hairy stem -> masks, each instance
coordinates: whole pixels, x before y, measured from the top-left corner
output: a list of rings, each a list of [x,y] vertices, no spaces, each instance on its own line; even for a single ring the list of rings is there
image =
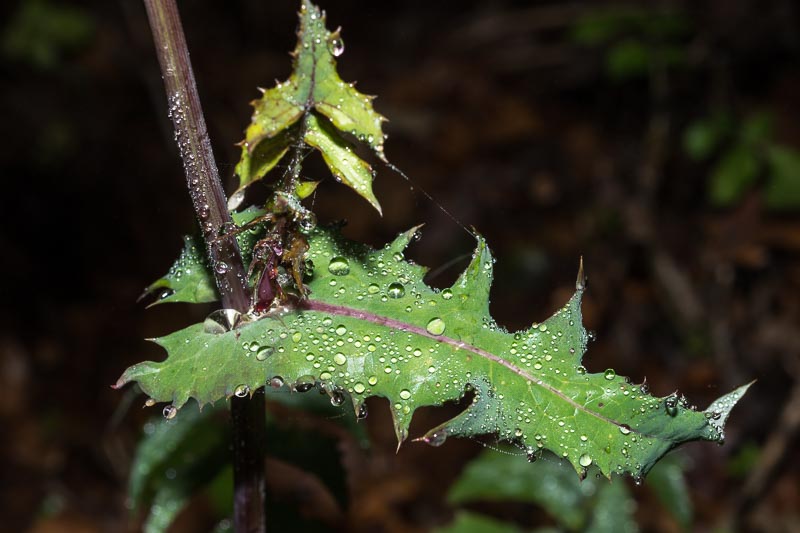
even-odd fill
[[[169,109],[194,209],[199,222],[223,307],[244,312],[249,308],[250,300],[247,289],[246,274],[237,241],[231,233],[225,230],[233,226],[211,146],[191,65],[186,41],[175,0],[144,0],[164,81]],[[265,410],[263,393],[257,393],[253,400],[234,398],[231,403],[234,445],[235,528],[237,532],[265,532],[263,463],[265,440]]]

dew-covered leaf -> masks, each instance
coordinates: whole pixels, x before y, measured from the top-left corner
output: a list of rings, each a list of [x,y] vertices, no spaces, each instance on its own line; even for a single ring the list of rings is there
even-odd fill
[[[370,165],[355,155],[353,148],[330,124],[327,120],[310,113],[306,118],[306,126],[304,139],[307,144],[319,150],[335,178],[351,188],[368,201],[380,214],[381,208],[372,190],[373,172]]]
[[[330,32],[325,26],[325,13],[308,1],[304,0],[301,6],[297,45],[293,53],[293,71],[289,79],[263,92],[262,98],[254,102],[254,113],[243,144],[242,158],[236,170],[240,178],[239,190],[258,180],[279,161],[298,133],[308,127],[303,139],[321,151],[332,172],[380,211],[378,204],[371,192],[372,172],[361,173],[360,167],[370,167],[353,153],[343,153],[343,142],[335,131],[345,132],[369,146],[377,157],[384,160],[384,146],[385,136],[382,130],[383,117],[374,110],[371,97],[358,92],[352,83],[345,83],[339,76],[336,69],[336,58],[344,52],[344,44],[339,31]],[[330,120],[330,126],[324,131],[314,125],[292,128],[302,117],[314,121]],[[344,169],[359,170],[359,178],[355,179]],[[261,149],[266,142],[268,149]]]
[[[207,332],[201,323],[155,340],[169,352],[164,362],[145,362],[132,366],[121,376],[117,386],[136,380],[147,395],[180,408],[192,397],[202,405],[244,391],[253,390],[276,378],[300,392],[318,386],[350,398],[357,413],[369,395],[388,398],[399,442],[406,440],[412,415],[417,408],[457,400],[470,391],[475,397],[467,410],[419,438],[435,446],[450,436],[495,434],[533,456],[545,448],[567,461],[582,475],[594,464],[605,476],[614,473],[642,476],[669,450],[688,440],[722,440],[722,421],[740,395],[724,396],[718,410],[698,413],[676,394],[657,399],[611,370],[592,374],[581,364],[588,338],[581,321],[582,275],[575,294],[546,321],[514,334],[505,331],[489,316],[488,303],[493,261],[485,242],[480,238],[470,265],[452,286],[439,292],[421,281],[427,269],[404,260],[403,251],[417,229],[408,231],[378,251],[345,239],[335,230],[317,228],[309,236],[308,258],[315,266],[307,281],[310,297],[287,304],[263,318],[227,332]]]
[[[184,236],[184,246],[179,257],[164,276],[153,283],[145,290],[144,295],[155,294],[157,299],[150,305],[181,302],[196,303],[206,303],[218,300],[218,295],[213,276],[209,270],[205,250],[198,237],[190,236]],[[252,227],[236,235],[245,263],[249,263],[257,233],[257,224]],[[258,217],[264,214],[264,210],[252,208],[231,214],[236,225],[241,227],[252,222]]]

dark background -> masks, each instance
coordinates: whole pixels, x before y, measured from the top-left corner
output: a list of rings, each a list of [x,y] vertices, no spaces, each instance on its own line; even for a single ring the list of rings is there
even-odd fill
[[[800,8],[793,0],[721,0],[641,2],[636,20],[607,30],[626,8],[605,2],[323,1],[331,28],[342,25],[346,51],[339,61],[341,77],[377,98],[375,108],[389,119],[386,155],[412,178],[414,186],[381,166],[374,186],[385,211],[382,219],[354,194],[328,178],[313,205],[322,221],[348,218],[347,235],[377,245],[421,221],[427,225],[409,255],[422,264],[445,267],[430,283],[442,287],[455,278],[471,251],[472,239],[419,191],[425,189],[458,220],[485,235],[497,258],[491,310],[499,323],[516,330],[546,317],[569,297],[581,254],[589,277],[584,321],[598,335],[584,361],[590,372],[612,367],[639,382],[645,375],[654,395],[667,395],[677,388],[702,408],[718,395],[757,377],[758,381],[730,418],[725,447],[694,443],[686,447],[697,531],[717,528],[771,531],[800,531],[797,448],[800,354],[800,164],[790,156],[800,150]],[[2,199],[0,242],[4,305],[0,313],[1,521],[7,531],[116,531],[134,528],[124,509],[127,472],[143,421],[156,411],[138,410],[141,400],[109,387],[129,364],[163,355],[145,341],[201,319],[210,309],[177,305],[146,309],[135,301],[145,286],[165,272],[194,223],[142,4],[138,2],[26,2],[3,2],[0,101]],[[234,187],[233,169],[256,89],[288,76],[297,3],[260,1],[180,2],[211,138],[229,191]],[[363,499],[348,511],[368,531],[422,531],[446,523],[451,515],[442,494],[481,445],[469,441],[449,442],[440,450],[412,443],[395,456],[387,407],[376,400],[367,421],[375,455],[368,485],[351,489]],[[638,516],[645,530],[674,531],[677,527],[642,488]],[[425,412],[411,428],[414,437],[442,413]],[[613,22],[591,22],[601,7],[608,7]],[[320,165],[306,169],[310,178],[326,176]],[[782,164],[770,156],[777,150],[791,154]]]

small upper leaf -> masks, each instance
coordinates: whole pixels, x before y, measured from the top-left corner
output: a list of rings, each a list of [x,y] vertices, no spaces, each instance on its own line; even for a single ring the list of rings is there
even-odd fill
[[[277,164],[293,141],[299,141],[297,132],[290,129],[304,117],[303,140],[320,151],[332,172],[380,211],[379,206],[371,190],[372,174],[369,165],[345,148],[346,143],[334,130],[340,130],[367,144],[380,159],[385,160],[384,151],[385,136],[382,130],[383,117],[374,110],[371,101],[373,97],[359,93],[352,83],[345,83],[337,74],[335,57],[341,54],[344,47],[339,30],[330,33],[325,26],[325,13],[308,1],[304,0],[301,7],[297,46],[293,54],[293,71],[289,79],[263,92],[262,98],[253,104],[255,109],[251,124],[246,132],[241,159],[236,169],[240,179],[239,190],[260,179]],[[332,123],[328,128],[317,125],[324,120],[318,114],[323,116]],[[267,150],[260,146],[265,143],[269,144]],[[359,179],[351,178],[356,171]]]

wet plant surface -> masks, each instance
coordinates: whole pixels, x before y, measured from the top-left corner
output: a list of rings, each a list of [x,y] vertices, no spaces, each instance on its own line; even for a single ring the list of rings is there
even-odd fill
[[[357,79],[360,92],[381,95],[374,108],[388,118],[386,156],[417,183],[416,188],[380,164],[373,187],[385,216],[330,178],[322,182],[313,208],[322,224],[346,216],[345,236],[380,246],[414,225],[425,221],[424,238],[411,244],[404,256],[433,268],[425,280],[444,295],[471,258],[474,240],[419,191],[423,188],[464,224],[485,235],[497,259],[490,311],[500,325],[514,332],[552,315],[573,293],[578,257],[583,256],[589,281],[583,304],[584,320],[594,337],[585,365],[592,374],[611,367],[663,398],[677,389],[701,407],[752,377],[758,379],[727,428],[725,447],[689,445],[686,473],[697,528],[742,524],[779,531],[796,521],[797,466],[787,458],[796,427],[786,415],[797,402],[798,221],[792,150],[798,150],[796,49],[790,2],[765,7],[742,1],[736,11],[671,4],[680,24],[663,21],[670,30],[642,27],[641,16],[623,13],[615,31],[587,5],[440,4],[325,5],[332,26],[343,25],[342,79]],[[7,305],[3,308],[1,408],[9,438],[4,439],[3,515],[10,529],[119,530],[129,524],[125,503],[128,473],[142,429],[154,411],[138,409],[146,398],[109,389],[123,368],[143,359],[160,360],[163,352],[140,338],[161,336],[206,318],[214,307],[157,306],[147,311],[133,302],[174,258],[194,223],[182,181],[143,11],[137,2],[102,4],[42,4],[73,22],[74,32],[44,40],[24,22],[37,14],[27,1],[4,7],[3,96],[7,208],[2,213]],[[438,449],[408,442],[397,455],[390,405],[370,398],[358,428],[370,438],[370,452],[361,451],[365,437],[339,429],[339,410],[316,415],[274,402],[280,418],[270,450],[270,504],[287,512],[270,514],[276,524],[325,524],[363,530],[425,530],[449,524],[461,504],[445,495],[483,445],[470,439],[449,439]],[[255,87],[288,76],[296,6],[244,2],[234,6],[206,3],[184,8],[183,17],[215,150],[230,192],[240,186],[232,175]],[[648,485],[632,489],[640,528],[669,531],[679,522]],[[538,502],[484,504],[476,511],[527,528],[554,522]],[[179,520],[177,530],[207,530],[218,516],[213,486]],[[412,439],[457,414],[467,403],[420,411],[409,429]],[[309,157],[302,176],[312,181],[329,175],[321,158]],[[411,297],[411,288],[386,285],[379,290],[397,304]],[[732,117],[733,129],[703,127],[716,109]],[[446,316],[419,325],[434,335],[449,333]],[[764,111],[771,117],[769,126],[743,127]],[[248,195],[267,195],[257,182]],[[329,406],[335,396],[318,397]]]

